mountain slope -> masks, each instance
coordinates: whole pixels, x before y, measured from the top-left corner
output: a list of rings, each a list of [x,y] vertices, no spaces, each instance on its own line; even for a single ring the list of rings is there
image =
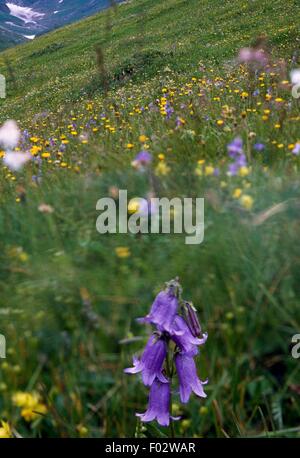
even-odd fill
[[[181,72],[185,72],[200,61],[214,60],[217,64],[233,58],[240,47],[246,46],[261,33],[267,33],[271,45],[275,48],[277,53],[291,56],[297,45],[299,7],[291,2],[285,5],[282,15],[282,1],[255,0],[245,8],[240,0],[231,1],[227,0],[221,5],[218,0],[204,0],[199,10],[199,0],[170,0],[163,2],[148,0],[135,0],[130,2],[124,2],[111,17],[111,30],[107,33],[107,12],[102,12],[76,23],[43,35],[25,45],[6,50],[0,57],[0,72],[8,77],[8,98],[0,104],[0,115],[9,117],[20,116],[50,108],[54,109],[65,101],[73,102],[80,96],[93,90],[92,84],[98,73],[95,63],[95,45],[101,44],[105,52],[105,65],[112,81],[117,78],[132,65],[138,67],[137,74],[143,79],[167,68]],[[8,71],[3,61],[2,56],[9,60],[14,70],[15,86],[10,84]]]
[[[1,4],[0,7],[0,50],[5,49],[5,48],[14,44],[22,42],[24,39],[23,33],[25,33],[25,29],[23,29],[21,20],[17,18],[13,18],[10,13],[10,9],[8,8],[6,4]]]
[[[95,13],[98,11],[107,7],[111,4],[111,0],[10,0],[0,5],[0,50],[13,45],[32,39],[37,35],[65,25]]]

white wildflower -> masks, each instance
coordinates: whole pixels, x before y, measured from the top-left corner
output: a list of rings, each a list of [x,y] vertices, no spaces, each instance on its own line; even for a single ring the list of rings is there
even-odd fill
[[[29,153],[20,152],[16,152],[8,151],[10,152],[6,152],[4,157],[3,160],[4,165],[8,167],[11,171],[17,171],[21,170],[25,163],[29,161],[32,157]]]
[[[7,120],[0,129],[0,143],[6,151],[7,150],[12,150],[17,146],[20,139],[21,133],[16,122],[13,120]]]

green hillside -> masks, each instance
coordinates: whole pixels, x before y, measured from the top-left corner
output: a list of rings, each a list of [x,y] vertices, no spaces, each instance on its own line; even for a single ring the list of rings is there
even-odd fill
[[[32,156],[19,173],[0,163],[0,333],[7,338],[7,358],[0,361],[0,419],[8,423],[12,435],[27,437],[95,437],[170,436],[174,431],[152,424],[142,428],[134,413],[145,411],[147,392],[138,379],[124,374],[123,369],[130,366],[132,354],[140,352],[150,331],[134,320],[147,314],[154,298],[167,281],[178,276],[187,296],[198,309],[202,328],[210,335],[196,362],[202,379],[208,379],[206,400],[193,397],[187,406],[180,403],[176,389],[172,395],[172,411],[183,418],[173,426],[177,437],[299,437],[299,361],[291,356],[291,337],[300,332],[299,169],[300,164],[299,99],[293,98],[290,71],[299,67],[299,30],[300,6],[298,1],[240,0],[133,0],[0,54],[0,72],[7,77],[7,98],[0,100],[0,126],[8,119],[16,120],[23,134],[18,149]],[[119,189],[127,189],[129,197],[205,197],[205,237],[201,245],[186,245],[182,234],[99,234],[96,230],[98,198],[109,196],[116,198]],[[246,46],[263,57],[246,65],[238,61],[239,51]],[[149,152],[153,161],[141,165],[136,157],[140,151]],[[232,142],[239,145],[240,157],[229,155]],[[7,151],[2,150],[0,157],[7,161]]]
[[[246,46],[261,33],[265,33],[280,55],[291,57],[291,53],[297,43],[299,11],[299,2],[290,0],[283,5],[281,1],[253,1],[249,2],[233,1],[213,1],[185,0],[157,2],[145,1],[131,1],[121,6],[113,13],[101,13],[79,23],[54,32],[44,36],[35,41],[8,51],[0,57],[0,72],[8,74],[2,59],[9,59],[14,71],[17,87],[10,86],[9,97],[0,112],[2,118],[17,113],[36,113],[37,110],[54,109],[68,102],[72,103],[87,92],[94,96],[97,86],[94,81],[97,76],[94,47],[99,44],[103,49],[109,82],[113,87],[117,78],[127,66],[132,66],[139,81],[146,81],[152,78],[158,71],[162,72],[167,67],[177,73],[192,74],[199,61],[211,61],[217,66],[235,57],[237,49],[242,46]],[[22,100],[26,94],[26,101]]]

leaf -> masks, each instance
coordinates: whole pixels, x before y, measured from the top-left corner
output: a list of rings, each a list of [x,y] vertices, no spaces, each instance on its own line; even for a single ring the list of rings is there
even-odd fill
[[[159,428],[153,425],[147,424],[146,427],[145,436],[151,438],[167,438],[168,436],[162,432]]]
[[[272,412],[272,416],[277,428],[279,429],[283,429],[283,425],[282,410],[281,400],[278,395],[272,399],[271,406]]]

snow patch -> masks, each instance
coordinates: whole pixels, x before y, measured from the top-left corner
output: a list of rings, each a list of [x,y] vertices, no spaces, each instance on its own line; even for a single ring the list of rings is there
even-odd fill
[[[10,3],[6,3],[7,7],[9,8],[10,12],[11,15],[20,19],[26,24],[27,24],[31,23],[36,24],[36,20],[40,19],[46,15],[44,13],[40,13],[36,11],[29,7],[24,7]]]

